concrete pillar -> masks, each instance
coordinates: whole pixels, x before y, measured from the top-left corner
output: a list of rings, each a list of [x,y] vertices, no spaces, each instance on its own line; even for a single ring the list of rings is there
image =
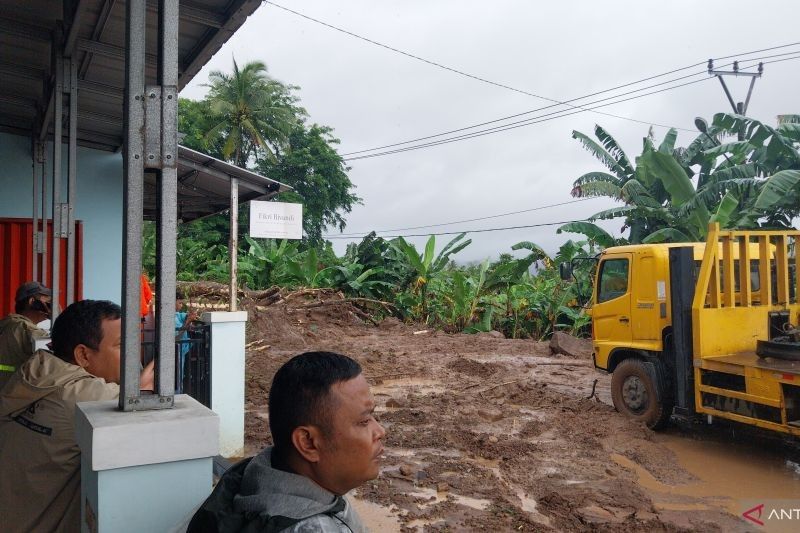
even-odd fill
[[[219,444],[220,454],[226,457],[237,457],[242,455],[244,450],[244,412],[245,390],[245,327],[247,320],[247,311],[236,312],[205,312],[201,319],[211,326],[211,409],[219,416],[220,422]]]
[[[81,529],[83,533],[109,532],[120,533],[150,531],[169,531],[186,521],[212,490],[212,459],[218,452],[219,418],[211,411],[187,395],[176,395],[174,409],[120,412],[117,400],[79,403],[76,412],[76,438],[81,450]]]

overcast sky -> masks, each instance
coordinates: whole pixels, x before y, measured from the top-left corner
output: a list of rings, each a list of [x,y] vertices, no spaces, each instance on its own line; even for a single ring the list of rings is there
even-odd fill
[[[800,6],[795,0],[642,2],[611,0],[540,2],[516,0],[282,0],[277,3],[327,23],[440,64],[531,93],[563,101],[707,60],[800,41],[796,28]],[[718,81],[703,74],[677,83],[706,78],[703,82],[599,109],[644,123],[588,112],[436,147],[350,162],[350,177],[364,203],[347,216],[346,233],[361,233],[476,218],[569,201],[572,181],[586,172],[604,169],[571,135],[574,129],[591,135],[595,124],[603,125],[622,144],[631,159],[638,155],[650,123],[659,142],[668,129],[657,124],[694,130],[693,118],[731,110]],[[298,93],[313,122],[333,127],[343,154],[430,135],[542,107],[551,102],[467,78],[349,36],[264,3],[181,94],[186,98],[202,98],[210,70],[231,70],[233,56],[240,64],[254,60],[265,61],[273,78],[302,87]],[[757,81],[748,114],[773,125],[778,114],[800,113],[800,59],[766,64],[763,78]],[[580,219],[614,204],[596,199],[569,205],[478,222],[385,234],[390,235],[507,227]],[[458,261],[473,261],[507,252],[516,241],[531,240],[552,251],[569,236],[556,234],[554,226],[472,234],[473,244],[458,255]],[[735,99],[744,99],[749,78],[727,79]],[[799,45],[740,57],[745,59],[795,51],[800,54]],[[648,82],[656,83],[705,70],[703,65]],[[685,145],[697,135],[692,131],[679,131],[678,144]],[[604,224],[618,236],[622,220]],[[348,240],[334,240],[337,252],[342,252]],[[437,250],[452,237],[437,236]],[[425,239],[415,238],[418,249]]]

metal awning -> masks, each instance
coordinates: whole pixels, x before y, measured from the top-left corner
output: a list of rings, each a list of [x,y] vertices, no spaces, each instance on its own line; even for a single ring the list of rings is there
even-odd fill
[[[238,178],[238,199],[239,203],[260,199],[267,199],[281,192],[292,190],[289,186],[183,146],[179,146],[178,173],[178,219],[186,222],[231,208],[231,178]],[[154,174],[145,172],[144,214],[146,219],[155,219],[157,210],[156,193],[156,179]]]
[[[59,34],[63,35],[64,56],[72,56],[78,65],[78,145],[113,151],[121,149],[123,134],[123,97],[125,78],[125,2],[121,0],[0,0],[0,131],[28,136],[35,135],[42,139],[52,136],[52,120],[54,105],[53,44]],[[181,0],[179,14],[178,61],[178,88],[182,89],[242,24],[261,4],[261,0]],[[148,0],[146,22],[146,84],[156,84],[157,24],[158,0]]]

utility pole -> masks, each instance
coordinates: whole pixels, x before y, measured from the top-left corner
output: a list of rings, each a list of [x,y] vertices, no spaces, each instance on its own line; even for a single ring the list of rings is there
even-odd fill
[[[709,75],[716,76],[720,82],[730,104],[731,104],[734,114],[742,115],[746,115],[756,79],[761,77],[763,73],[763,63],[759,62],[757,72],[744,72],[739,69],[738,61],[733,61],[733,71],[714,70],[713,59],[708,59],[708,71]],[[724,80],[724,76],[739,76],[750,77],[751,79],[746,98],[744,102],[735,103],[733,98]],[[744,140],[744,131],[738,131],[738,141]]]

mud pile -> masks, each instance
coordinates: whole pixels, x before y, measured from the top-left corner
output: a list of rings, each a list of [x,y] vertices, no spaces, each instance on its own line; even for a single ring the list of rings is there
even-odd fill
[[[333,349],[358,359],[372,385],[380,421],[387,428],[386,453],[381,476],[356,491],[359,508],[376,530],[431,531],[481,530],[490,531],[742,531],[742,523],[720,505],[699,505],[697,498],[668,496],[657,505],[638,481],[643,474],[665,486],[679,486],[696,480],[678,465],[674,453],[654,440],[652,431],[620,417],[611,406],[608,377],[594,370],[590,357],[554,356],[546,343],[505,339],[496,333],[474,335],[442,333],[388,319],[376,325],[367,322],[350,302],[316,304],[344,298],[329,294],[308,294],[292,302],[251,309],[248,326],[246,435],[248,452],[254,453],[270,442],[266,412],[269,386],[275,370],[296,352]]]

